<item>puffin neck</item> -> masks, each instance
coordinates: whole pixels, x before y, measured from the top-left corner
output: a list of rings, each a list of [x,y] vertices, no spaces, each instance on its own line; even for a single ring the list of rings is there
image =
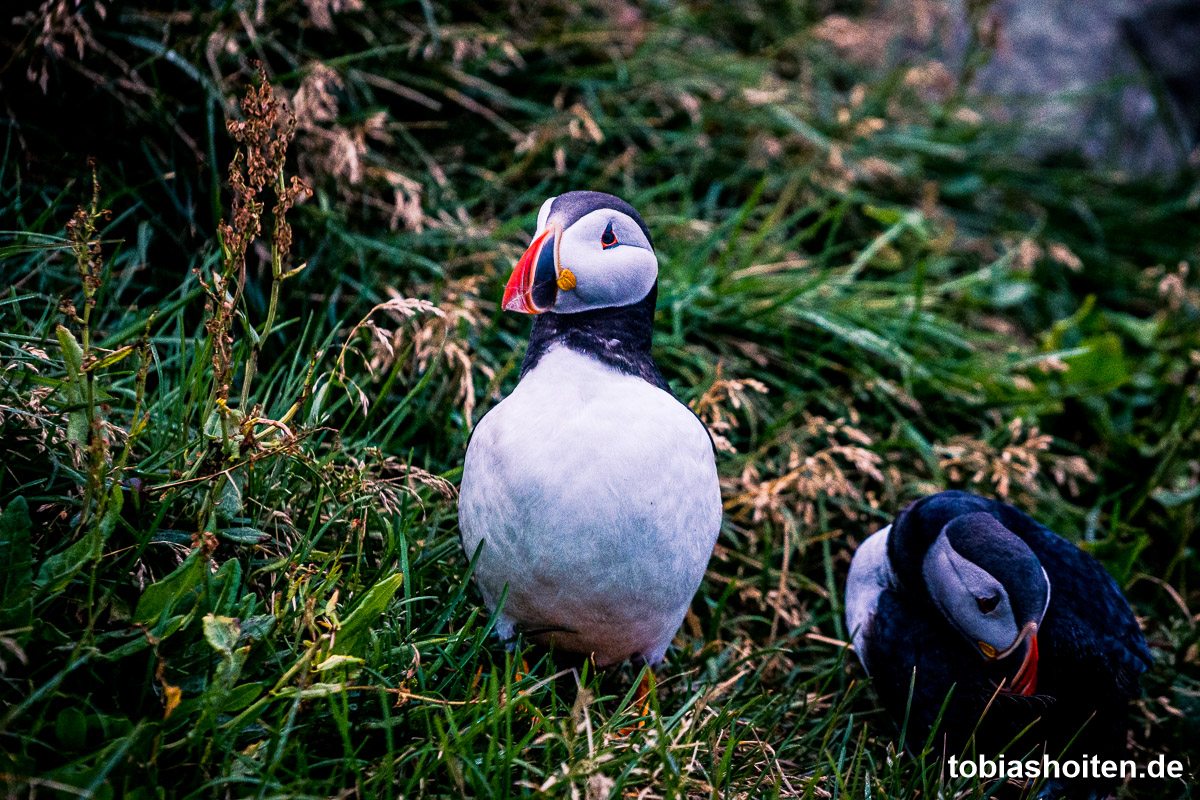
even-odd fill
[[[591,357],[621,372],[638,377],[670,393],[670,389],[650,354],[657,290],[656,282],[644,299],[631,305],[566,314],[546,312],[535,318],[521,372],[521,378],[532,370],[553,346],[561,345]]]

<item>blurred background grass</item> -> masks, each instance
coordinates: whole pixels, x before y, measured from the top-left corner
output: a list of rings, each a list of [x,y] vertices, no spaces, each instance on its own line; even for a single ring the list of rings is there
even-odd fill
[[[888,48],[910,34],[860,2],[593,3],[541,0],[496,4],[337,0],[201,5],[48,1],[3,29],[4,158],[0,175],[0,406],[4,462],[0,475],[0,774],[10,792],[91,796],[684,797],[979,796],[995,788],[946,778],[935,761],[904,755],[843,643],[840,591],[853,547],[910,500],[952,486],[1010,499],[1099,556],[1129,594],[1157,659],[1131,720],[1135,758],[1167,753],[1194,769],[1200,707],[1197,564],[1193,540],[1200,500],[1200,188],[1192,171],[1134,177],[1068,152],[1030,156],[1030,130],[1002,119],[971,82],[995,44],[986,4],[967,3],[963,53]],[[576,187],[614,192],[638,207],[653,231],[662,269],[656,355],[675,391],[707,421],[718,443],[727,519],[707,577],[659,680],[658,714],[630,735],[632,674],[560,676],[546,659],[524,673],[494,640],[458,545],[454,490],[471,424],[514,385],[529,321],[498,311],[499,292],[545,197]],[[258,61],[282,107],[271,138],[238,103],[255,82]],[[1189,796],[1191,784],[1144,781],[1123,790],[1136,797]],[[285,235],[271,189],[304,179]],[[230,162],[241,148],[238,175],[266,171],[260,195],[230,189]],[[294,141],[270,169],[244,159],[286,139],[294,118]],[[226,124],[240,119],[268,140],[238,143]]]

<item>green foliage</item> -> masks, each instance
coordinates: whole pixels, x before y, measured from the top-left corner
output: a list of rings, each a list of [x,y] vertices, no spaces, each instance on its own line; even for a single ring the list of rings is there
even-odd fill
[[[0,515],[0,629],[22,632],[19,641],[28,639],[28,629],[32,620],[33,594],[33,561],[31,545],[31,524],[26,499],[19,497],[10,502]]]
[[[1019,133],[975,113],[965,80],[986,54],[973,50],[950,92],[931,92],[906,65],[882,72],[850,63],[817,31],[836,3],[583,4],[542,1],[505,8],[390,2],[226,5],[163,12],[146,4],[62,4],[44,31],[54,42],[84,30],[82,52],[27,36],[2,74],[10,117],[0,183],[0,442],[0,775],[13,790],[93,796],[668,797],[984,796],[996,788],[948,778],[928,754],[902,754],[844,640],[840,591],[852,548],[916,496],[950,486],[1009,497],[1100,557],[1129,593],[1157,657],[1145,698],[1132,712],[1135,757],[1195,757],[1200,701],[1197,564],[1192,533],[1200,526],[1200,227],[1195,179],[1136,180],[1055,158],[1038,164],[1020,155]],[[697,410],[718,441],[727,518],[709,573],[658,681],[652,714],[638,726],[632,671],[562,673],[551,657],[498,644],[458,544],[454,490],[472,424],[515,383],[527,322],[501,312],[496,301],[545,196],[580,186],[620,193],[644,213],[661,263],[656,356],[679,396]],[[1127,787],[1133,797],[1187,796],[1190,787],[1146,781]],[[80,192],[84,149],[96,156],[97,183]],[[270,107],[250,58],[291,108]],[[63,108],[88,119],[65,128]]]
[[[199,594],[208,572],[208,560],[201,550],[194,550],[172,573],[145,588],[141,595],[131,618],[133,622],[153,626],[163,620],[164,616],[176,608],[178,604],[194,595]]]

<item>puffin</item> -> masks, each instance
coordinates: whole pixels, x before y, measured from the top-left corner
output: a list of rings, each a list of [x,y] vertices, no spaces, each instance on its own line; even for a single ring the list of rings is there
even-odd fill
[[[626,662],[653,667],[663,660],[702,580],[723,520],[713,441],[701,419],[676,398],[650,354],[657,291],[658,262],[647,225],[632,206],[616,196],[594,191],[572,191],[546,199],[540,209],[532,242],[516,264],[502,296],[503,309],[534,316],[517,386],[478,422],[469,440],[460,487],[459,522],[464,553],[475,562],[473,577],[495,620],[495,634],[510,647],[520,638],[592,661],[597,669]],[[650,671],[645,671],[641,688],[644,700]]]
[[[1128,702],[1141,695],[1140,678],[1153,660],[1135,617],[1117,584],[1096,559],[1010,504],[960,491],[946,491],[917,500],[859,546],[853,557],[846,584],[845,619],[856,653],[884,707],[897,722],[907,719],[906,745],[911,752],[921,752],[931,733],[936,754],[1015,758],[1027,752],[1037,759],[1092,758],[1120,760],[1127,746]],[[1049,776],[1040,785],[1039,798],[1102,798],[1116,784],[1114,779]]]

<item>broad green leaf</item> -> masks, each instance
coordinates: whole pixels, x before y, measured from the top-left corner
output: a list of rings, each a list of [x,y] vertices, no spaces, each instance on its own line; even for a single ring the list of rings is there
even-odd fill
[[[119,483],[114,483],[108,496],[108,505],[104,510],[104,514],[99,524],[99,528],[101,539],[100,544],[107,540],[114,530],[119,519],[124,503],[124,491]],[[101,553],[97,551],[96,558],[100,557]]]
[[[231,651],[223,657],[215,672],[212,690],[214,698],[219,698],[218,710],[223,710],[225,698],[239,677],[247,659],[251,648],[246,646]]]
[[[264,640],[274,628],[276,620],[274,615],[268,614],[254,616],[242,619],[241,624],[241,633],[238,644],[243,645]]]
[[[228,617],[207,614],[203,619],[203,629],[205,638],[214,649],[227,656],[231,653],[240,635],[240,625],[238,620]]]
[[[343,621],[335,639],[331,654],[352,654],[366,638],[372,625],[378,620],[403,580],[403,573],[398,573],[374,585]]]
[[[184,531],[163,529],[156,532],[150,539],[151,543],[162,543],[184,545],[190,545],[192,541],[192,534]]]
[[[125,643],[102,655],[105,660],[116,661],[143,651],[151,647],[150,642],[142,632],[135,629],[135,634]],[[155,634],[160,640],[168,638],[179,630],[186,620],[185,615],[177,615],[172,617],[158,627]]]
[[[86,718],[76,705],[69,705],[57,714],[55,722],[55,734],[59,742],[69,750],[79,750],[83,748],[86,742],[88,725]]]
[[[226,456],[232,459],[238,457],[244,437],[240,431],[240,426],[245,416],[239,409],[217,407],[212,410],[205,422],[203,429],[206,436],[213,440],[222,442]],[[232,483],[232,475],[231,480],[226,483]]]
[[[83,360],[84,354],[82,348],[71,332],[65,326],[60,325],[56,326],[56,334],[61,346],[68,376],[74,386],[74,391],[78,392],[79,382],[83,373]],[[76,396],[76,400],[82,399]]]
[[[315,683],[303,689],[299,689],[295,687],[286,687],[279,690],[274,694],[278,697],[292,697],[297,695],[302,699],[310,699],[326,697],[341,693],[345,690],[346,683]]]
[[[39,569],[36,582],[42,593],[54,593],[65,587],[85,565],[93,560],[99,537],[99,528],[90,531],[66,549],[47,558]]]
[[[47,558],[39,569],[36,581],[41,593],[53,593],[62,589],[89,563],[101,557],[104,543],[115,528],[123,503],[123,493],[119,485],[113,485],[108,498],[108,504],[103,517],[96,525],[68,548]]]
[[[166,609],[174,607],[181,599],[201,585],[208,567],[208,558],[200,558],[200,550],[194,550],[176,570],[161,580],[147,587],[139,599],[133,617],[134,621],[150,625],[156,623]]]
[[[229,522],[241,517],[244,511],[242,490],[240,481],[242,480],[239,472],[232,472],[224,482],[221,491],[220,500],[217,509],[217,516],[221,521]]]
[[[236,559],[229,559],[221,566],[211,578],[209,586],[209,596],[212,603],[207,607],[212,613],[233,616],[237,605],[237,596],[241,587],[242,577],[242,570],[240,562]]]
[[[366,662],[362,659],[354,656],[342,655],[332,655],[315,666],[315,671],[325,671],[339,667],[360,665]]]
[[[209,644],[220,654],[220,661],[202,698],[205,709],[203,718],[212,720],[218,714],[225,710],[230,694],[239,677],[252,647],[248,645],[234,649],[240,637],[240,624],[236,619],[208,614],[203,619],[204,635]],[[252,698],[244,701],[244,705],[252,702]]]
[[[1062,359],[1071,367],[1063,376],[1066,381],[1087,384],[1094,391],[1108,391],[1122,384],[1129,378],[1129,371],[1120,338],[1114,333],[1106,333],[1084,339],[1080,344],[1088,350],[1084,353]]]
[[[247,683],[232,688],[227,694],[221,710],[225,713],[230,713],[247,707],[261,695],[265,685],[261,683]]]
[[[78,407],[84,404],[83,379],[83,350],[71,332],[60,324],[55,330],[62,350],[67,373],[67,380],[64,385],[67,403],[74,408],[68,414],[68,439],[82,446],[86,446],[88,438],[88,417],[86,411]]]
[[[0,517],[0,610],[0,619],[6,618],[6,609],[13,608],[24,601],[33,591],[33,561],[31,539],[32,524],[28,512],[28,504],[24,498],[19,497],[11,501]]]
[[[205,421],[203,428],[204,434],[210,438],[215,440],[223,438],[227,429],[230,435],[236,435],[245,416],[236,408],[218,408],[213,409]]]
[[[258,544],[268,540],[272,537],[257,528],[242,526],[216,530],[218,537],[234,542],[246,544]]]
[[[999,308],[1010,308],[1019,304],[1028,302],[1032,294],[1032,288],[1029,283],[1018,281],[1006,281],[995,287],[992,297],[992,304]]]
[[[33,619],[33,605],[34,599],[32,595],[12,605],[7,604],[0,608],[0,629],[11,631],[8,635],[15,640],[20,647],[28,643],[32,632],[31,628]]]

